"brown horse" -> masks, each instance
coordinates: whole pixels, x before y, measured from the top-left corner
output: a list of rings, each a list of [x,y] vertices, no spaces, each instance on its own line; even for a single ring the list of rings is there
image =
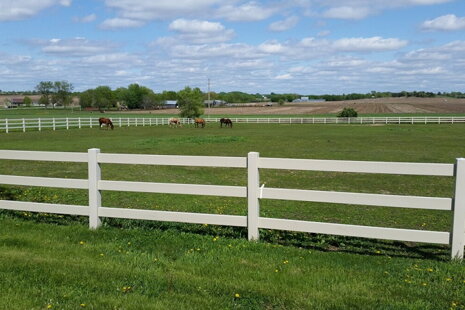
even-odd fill
[[[232,121],[228,118],[221,118],[220,121],[220,127],[222,127],[224,123],[225,127],[226,127],[230,126],[228,127],[232,128]]]
[[[101,129],[103,125],[105,125],[108,131],[108,127],[111,127],[112,131],[114,128],[114,126],[111,120],[112,119],[106,118],[102,118],[104,117],[100,118],[99,119],[99,125]]]
[[[200,118],[195,118],[194,123],[194,124],[197,129],[200,125],[201,128],[204,128],[206,123],[204,119]]]
[[[182,125],[181,126],[181,121],[177,118],[170,118],[169,121],[169,126],[171,127],[175,126],[173,127],[181,127]]]

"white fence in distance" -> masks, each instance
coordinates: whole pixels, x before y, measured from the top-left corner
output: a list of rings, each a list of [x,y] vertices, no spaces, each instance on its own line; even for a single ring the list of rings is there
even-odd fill
[[[119,154],[101,153],[99,149],[89,149],[87,153],[0,150],[0,160],[25,160],[88,163],[88,179],[79,179],[0,175],[0,184],[82,189],[88,190],[89,196],[88,206],[41,203],[0,200],[0,208],[21,211],[40,212],[88,216],[90,229],[97,229],[101,224],[101,217],[149,220],[247,227],[249,240],[259,240],[259,228],[381,239],[450,245],[452,259],[463,259],[465,242],[465,159],[458,158],[455,164],[376,162],[271,158],[264,158],[253,152],[244,157],[188,156]],[[267,188],[260,185],[259,169],[278,169],[409,175],[446,176],[455,178],[455,196],[448,198],[323,191],[279,188]],[[260,199],[273,199],[406,208],[449,211],[454,215],[451,231],[430,231],[327,223],[260,217]],[[247,186],[234,186],[118,181],[105,180],[101,178],[100,164],[130,164],[246,168],[248,178]],[[197,195],[206,195],[247,198],[247,216],[209,214],[102,207],[101,191],[119,191]]]
[[[268,124],[448,124],[465,123],[465,117],[449,116],[451,117],[439,116],[432,117],[429,116],[425,117],[367,117],[347,118],[327,117],[329,118],[317,117],[312,118],[308,117],[297,118],[295,117],[287,118],[230,118],[233,123]],[[94,117],[68,117],[66,118],[32,118],[10,119],[0,119],[0,132],[22,131],[37,130],[51,130],[77,128],[91,128],[99,126],[98,118]],[[113,117],[112,120],[115,127],[142,126],[149,126],[168,125],[170,118],[138,117]],[[205,118],[207,123],[218,123],[221,118]],[[192,124],[193,120],[186,118],[180,118],[181,124]]]

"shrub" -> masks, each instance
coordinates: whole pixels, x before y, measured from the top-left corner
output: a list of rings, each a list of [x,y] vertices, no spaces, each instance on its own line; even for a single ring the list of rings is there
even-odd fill
[[[358,115],[357,111],[355,109],[351,108],[345,108],[340,112],[338,113],[337,117],[357,117]]]

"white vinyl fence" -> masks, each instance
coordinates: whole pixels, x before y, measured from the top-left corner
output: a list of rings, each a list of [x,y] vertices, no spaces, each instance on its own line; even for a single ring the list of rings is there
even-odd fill
[[[259,228],[370,238],[451,245],[451,258],[463,259],[465,240],[465,159],[461,158],[457,159],[455,164],[375,162],[271,158],[261,158],[258,153],[252,152],[245,157],[185,156],[120,154],[100,153],[100,149],[89,149],[87,153],[0,150],[0,159],[9,160],[28,160],[62,162],[77,162],[88,163],[88,179],[51,178],[7,175],[0,175],[0,184],[81,189],[89,190],[89,206],[84,206],[0,200],[0,208],[14,210],[88,216],[90,229],[97,229],[101,224],[101,217],[207,224],[247,227],[249,240],[259,240]],[[455,197],[450,198],[409,196],[274,188],[260,186],[259,169],[275,169],[409,175],[443,176],[455,178]],[[453,224],[450,231],[430,231],[327,223],[260,217],[259,206],[261,199],[273,199],[332,203],[437,210],[452,212]],[[101,191],[118,191],[221,196],[247,198],[247,216],[208,214],[103,207],[101,203]],[[246,168],[248,179],[247,186],[233,186],[117,181],[105,180],[101,178],[100,164],[127,164]]]
[[[325,118],[319,117],[311,118],[230,118],[233,123],[272,124],[448,124],[465,123],[465,117],[450,117],[439,116],[435,117],[374,117],[340,118],[335,117]],[[83,117],[69,118],[32,118],[10,119],[0,119],[0,132],[25,131],[36,130],[34,131],[78,128],[91,128],[99,126],[98,118],[94,117]],[[146,126],[169,125],[169,118],[157,118],[149,117],[141,118],[133,117],[129,118],[113,117],[112,121],[115,127],[142,126]],[[207,123],[219,123],[220,118],[205,118]],[[193,124],[192,119],[180,118],[182,124]]]

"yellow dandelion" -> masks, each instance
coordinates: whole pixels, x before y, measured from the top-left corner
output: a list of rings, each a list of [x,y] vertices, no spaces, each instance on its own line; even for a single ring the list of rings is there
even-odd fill
[[[434,269],[430,268],[425,269],[429,272],[433,272],[433,270]]]
[[[452,282],[452,278],[446,278],[446,281],[450,282],[451,280]]]
[[[79,305],[82,307],[86,307],[86,304],[82,303]]]
[[[101,256],[104,256],[104,254],[102,253],[98,254]]]
[[[288,260],[284,260],[283,263],[284,264],[288,264],[290,262]]]
[[[275,269],[275,273],[279,272],[279,270],[277,269]]]
[[[86,243],[84,241],[80,241],[79,243],[80,245],[84,245]]]
[[[131,245],[131,242],[126,243],[129,245]]]
[[[424,286],[427,286],[427,283],[425,282],[421,284]]]
[[[47,309],[51,309],[53,306],[50,304],[48,304],[47,307]]]
[[[377,254],[380,254],[382,252],[378,250],[374,252]]]
[[[236,298],[240,298],[240,294],[239,293],[235,293],[234,297]]]

